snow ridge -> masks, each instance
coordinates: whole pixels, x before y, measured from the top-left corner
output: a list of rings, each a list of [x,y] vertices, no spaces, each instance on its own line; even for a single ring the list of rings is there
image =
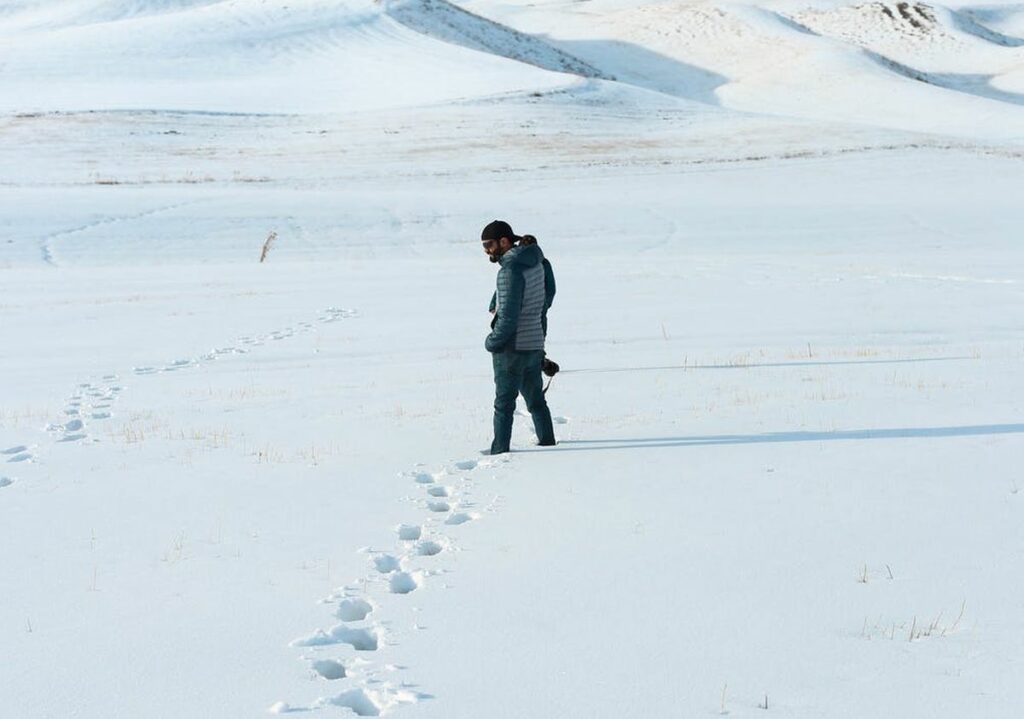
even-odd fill
[[[385,5],[385,13],[399,23],[426,36],[476,50],[512,59],[551,71],[572,74],[587,78],[611,80],[616,79],[594,66],[535,37],[474,14],[444,0],[388,0]]]
[[[1001,33],[985,25],[975,12],[970,10],[962,10],[951,13],[951,17],[958,29],[965,33],[973,35],[985,41],[1006,47],[1024,47],[1024,38],[1015,37]]]
[[[953,91],[1017,105],[1024,104],[1024,94],[1000,89],[996,80],[1007,71],[1008,64],[1024,61],[1024,54],[1014,49],[1024,43],[987,29],[966,13],[920,3],[872,2],[864,5],[842,6],[826,10],[810,9],[795,13],[787,18],[798,27],[817,36],[841,40],[858,48],[881,67],[905,78]]]
[[[35,0],[16,0],[0,6],[0,33],[6,26],[19,30],[43,30],[100,24],[144,17],[180,13],[219,3],[224,0],[114,0],[80,0],[73,2],[52,3]]]

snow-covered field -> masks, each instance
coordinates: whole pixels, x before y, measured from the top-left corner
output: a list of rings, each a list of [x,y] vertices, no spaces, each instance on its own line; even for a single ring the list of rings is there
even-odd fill
[[[404,0],[0,0],[0,716],[13,719],[246,718],[275,713],[446,718],[835,717],[1021,717],[1024,667],[1024,339],[1021,326],[1024,277],[1024,5],[991,3],[771,2]],[[560,445],[538,450],[523,415],[509,456],[480,456],[490,440],[491,368],[483,343],[495,273],[477,243],[481,226],[498,216],[538,237],[559,278],[547,352],[564,367],[548,392]]]

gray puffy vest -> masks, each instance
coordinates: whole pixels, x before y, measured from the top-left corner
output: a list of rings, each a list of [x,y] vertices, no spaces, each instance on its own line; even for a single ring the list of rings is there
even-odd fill
[[[544,349],[544,334],[541,317],[543,313],[545,301],[545,284],[544,271],[541,263],[523,270],[523,276],[525,283],[523,302],[518,322],[515,343],[515,349],[520,351]]]

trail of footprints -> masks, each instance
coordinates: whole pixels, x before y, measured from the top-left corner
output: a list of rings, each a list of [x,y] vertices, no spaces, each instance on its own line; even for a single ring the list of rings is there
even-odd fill
[[[313,323],[304,321],[281,329],[274,330],[264,334],[239,337],[234,343],[213,349],[206,353],[195,357],[175,359],[161,366],[140,366],[132,368],[135,375],[150,375],[165,372],[172,372],[202,365],[226,356],[248,353],[254,348],[274,341],[278,341],[313,331],[317,325]],[[358,311],[351,309],[328,307],[318,314],[317,321],[321,323],[331,323],[344,319],[358,317]]]
[[[443,555],[458,549],[454,539],[448,533],[454,527],[472,522],[482,516],[471,499],[476,472],[508,462],[507,456],[482,461],[470,460],[456,462],[449,467],[433,473],[419,468],[401,475],[410,479],[417,491],[407,499],[425,512],[422,524],[399,524],[394,529],[396,541],[392,551],[364,550],[369,554],[368,574],[355,582],[337,589],[322,602],[333,607],[333,616],[341,622],[293,641],[290,645],[308,650],[301,657],[314,677],[331,682],[346,680],[351,685],[335,696],[319,699],[310,707],[297,708],[280,701],[269,708],[270,713],[282,713],[334,706],[346,707],[359,716],[380,716],[401,705],[413,703],[429,696],[414,691],[408,684],[389,681],[386,676],[400,668],[390,665],[381,665],[366,658],[382,646],[396,644],[396,638],[382,614],[389,600],[374,601],[373,595],[410,595],[443,572]],[[338,645],[348,645],[348,649],[338,652]],[[493,511],[494,502],[484,511]]]
[[[78,443],[90,438],[90,425],[112,419],[115,405],[123,390],[117,374],[108,374],[95,381],[81,383],[65,401],[61,417],[45,426],[45,430],[59,443]],[[133,374],[141,376],[176,371],[201,365],[225,356],[248,353],[252,347],[314,331],[315,323],[302,321],[291,326],[262,335],[241,337],[232,345],[216,348],[198,357],[174,360],[163,366],[145,366],[133,368]],[[37,458],[34,446],[19,445],[0,450],[0,461],[12,464],[34,462]],[[318,323],[330,323],[358,316],[358,310],[329,307],[317,313]],[[0,489],[11,486],[16,480],[12,477],[0,475]]]
[[[124,388],[119,384],[117,374],[104,375],[99,381],[80,383],[75,392],[66,399],[62,419],[48,424],[45,430],[55,436],[56,442],[78,442],[89,438],[88,429],[90,424],[110,419],[113,414],[113,408]]]

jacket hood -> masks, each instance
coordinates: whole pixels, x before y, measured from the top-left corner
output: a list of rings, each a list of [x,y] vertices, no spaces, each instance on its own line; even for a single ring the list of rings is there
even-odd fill
[[[501,266],[516,264],[524,268],[530,268],[539,264],[543,258],[543,254],[537,244],[531,245],[519,245],[512,248],[501,257]]]

